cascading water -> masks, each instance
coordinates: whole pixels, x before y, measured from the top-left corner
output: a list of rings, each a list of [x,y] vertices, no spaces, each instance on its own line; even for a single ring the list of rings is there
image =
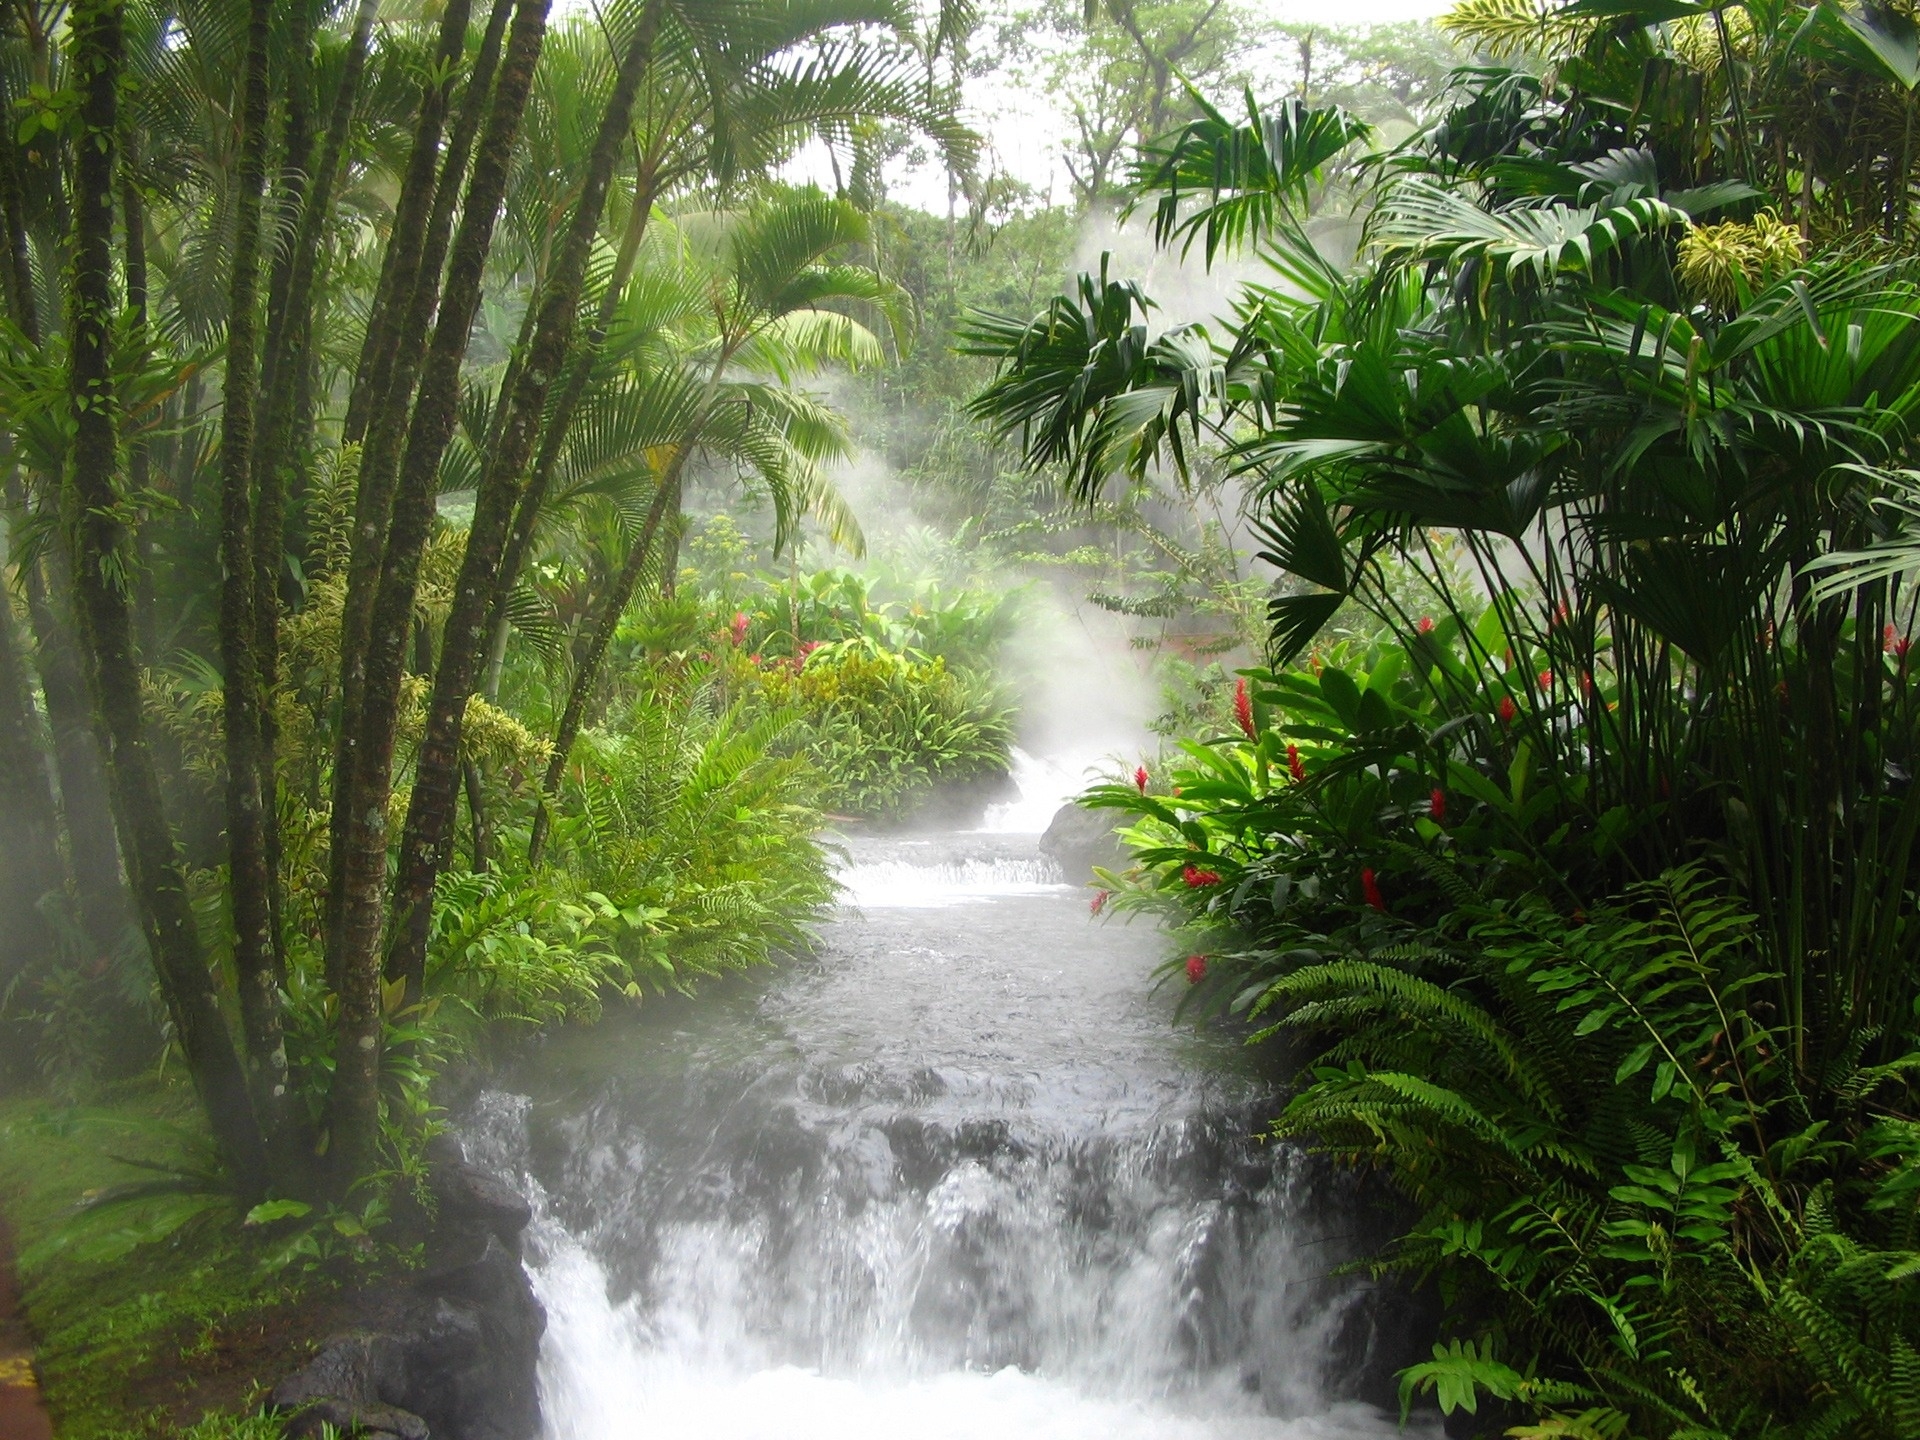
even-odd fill
[[[1085,894],[1037,856],[1033,834],[979,833],[848,841],[847,901],[810,959],[563,1037],[474,1106],[463,1127],[475,1156],[523,1177],[536,1209],[528,1260],[550,1319],[541,1370],[550,1440],[696,1436],[703,1440],[1189,1440],[1365,1440],[1397,1432],[1395,1421],[1350,1397],[1374,1358],[1372,1295],[1327,1273],[1349,1252],[1324,1221],[1313,1169],[1298,1152],[1251,1139],[1273,1100],[1234,1046],[1174,1028],[1149,979],[1160,945],[1147,928],[1089,923]],[[1061,778],[1036,762],[1021,779],[1037,791]]]

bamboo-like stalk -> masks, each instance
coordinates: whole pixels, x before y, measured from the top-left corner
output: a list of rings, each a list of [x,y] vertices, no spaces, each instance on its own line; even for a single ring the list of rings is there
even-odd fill
[[[71,499],[74,587],[85,634],[95,707],[108,750],[115,817],[134,892],[177,1038],[217,1142],[242,1196],[258,1196],[267,1184],[266,1152],[250,1101],[246,1075],[233,1046],[200,946],[182,863],[167,821],[156,768],[147,743],[130,610],[118,577],[126,536],[116,486],[118,405],[112,378],[114,192],[118,134],[118,92],[125,46],[118,0],[79,0],[70,11],[70,77],[79,94],[79,143],[75,146],[73,258],[69,274],[69,405],[73,435],[67,481]]]
[[[651,61],[665,0],[648,0],[628,45],[600,121],[571,220],[542,293],[530,342],[503,404],[504,416],[481,478],[451,610],[442,632],[442,650],[415,772],[394,894],[394,939],[387,962],[387,975],[405,979],[410,996],[421,991],[434,887],[451,851],[461,778],[460,743],[464,715],[485,657],[488,615],[525,469],[545,415],[551,382],[564,369],[590,256],[620,153],[626,143],[635,96]],[[549,422],[546,444],[560,444],[556,417]]]
[[[489,96],[503,32],[514,0],[496,0],[443,163],[438,147],[470,11],[469,0],[452,0],[443,14],[439,53],[441,82],[424,90],[416,132],[349,408],[344,440],[361,444],[342,618],[341,663],[330,820],[330,874],[324,923],[327,982],[337,988],[341,981],[342,867],[348,843],[348,822],[356,804],[354,750],[358,742],[368,631],[392,503],[392,491],[423,338],[436,300],[455,196],[465,175],[467,154]]]
[[[511,596],[530,554],[541,514],[564,444],[592,376],[594,362],[610,328],[636,263],[659,186],[659,170],[645,168],[643,161],[619,252],[585,343],[573,354],[560,395],[554,401],[530,478],[517,504],[512,530],[496,577],[487,626],[489,645],[484,693],[489,700],[497,699],[508,637]]]
[[[453,432],[460,395],[460,371],[481,293],[484,270],[533,74],[544,40],[548,0],[518,0],[468,186],[431,344],[424,358],[368,633],[359,726],[352,757],[356,777],[345,852],[335,870],[342,893],[340,920],[340,1018],[328,1118],[334,1187],[341,1191],[372,1169],[377,1153],[379,1117],[378,1081],[382,1032],[382,948],[387,857],[386,819],[405,654],[422,553],[432,522],[440,461]]]
[[[254,535],[250,485],[253,469],[258,261],[270,102],[268,80],[272,0],[251,0],[241,128],[222,411],[220,551],[223,569],[219,614],[226,763],[226,814],[235,969],[254,1109],[269,1149],[274,1178],[284,1189],[300,1188],[301,1148],[295,1140],[280,1008],[285,979],[274,929],[264,799],[271,791],[271,778],[263,773],[262,694],[256,649]]]

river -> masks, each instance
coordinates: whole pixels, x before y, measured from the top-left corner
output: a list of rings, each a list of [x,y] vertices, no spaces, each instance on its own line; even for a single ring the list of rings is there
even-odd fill
[[[1146,925],[1091,921],[1086,890],[1064,884],[1032,833],[1055,801],[1030,761],[1025,794],[975,832],[845,839],[844,902],[812,956],[558,1036],[499,1079],[460,1120],[474,1157],[520,1177],[535,1206],[528,1265],[550,1318],[540,1377],[549,1440],[1367,1440],[1399,1433],[1397,1420],[1353,1397],[1384,1372],[1382,1297],[1363,1282],[1329,1274],[1352,1250],[1353,1196],[1297,1151],[1253,1138],[1274,1097],[1235,1043],[1170,1024],[1172,997],[1150,985],[1164,942]]]

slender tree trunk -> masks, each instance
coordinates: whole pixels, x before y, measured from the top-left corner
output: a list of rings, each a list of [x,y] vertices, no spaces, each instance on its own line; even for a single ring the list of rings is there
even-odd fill
[[[114,189],[118,127],[117,102],[123,47],[119,0],[77,0],[70,13],[70,76],[81,97],[74,171],[74,237],[69,302],[70,487],[76,599],[86,638],[95,703],[106,745],[120,840],[174,1029],[215,1136],[243,1195],[261,1194],[266,1180],[265,1152],[249,1099],[246,1077],[228,1033],[198,939],[182,864],[167,823],[156,769],[147,744],[129,605],[119,579],[126,538],[117,491],[117,408],[111,368]]]
[[[476,872],[484,872],[489,866],[489,848],[486,824],[484,787],[483,778],[477,764],[469,761],[462,767],[471,828],[471,868]]]
[[[0,867],[0,913],[10,918],[0,929],[0,1010],[21,973],[51,950],[53,938],[40,906],[43,896],[64,886],[56,808],[29,679],[9,598],[0,590],[0,835],[5,837],[8,861]]]
[[[578,662],[536,806],[529,847],[528,864],[539,864],[550,827],[549,808],[558,791],[572,745],[576,741],[606,653],[623,614],[644,573],[648,556],[673,497],[678,494],[680,477],[698,438],[697,428],[677,449],[661,478],[640,533],[607,596],[586,648]],[[706,407],[702,406],[700,424],[704,424]]]
[[[436,61],[438,81],[424,88],[414,138],[351,390],[342,434],[347,443],[361,443],[373,412],[383,404],[389,387],[399,322],[414,294],[441,164],[440,143],[464,51],[471,0],[458,0],[443,12]],[[494,0],[480,51],[469,74],[456,125],[456,144],[461,125],[484,104],[512,0]]]
[[[378,1146],[384,896],[387,861],[386,812],[391,790],[392,760],[406,645],[422,553],[434,513],[439,465],[457,420],[461,367],[480,297],[483,274],[535,65],[542,49],[548,0],[519,0],[469,183],[433,338],[423,363],[368,633],[358,733],[352,758],[355,770],[346,849],[334,871],[342,895],[340,1016],[329,1117],[334,1187],[342,1191],[374,1166]]]
[[[443,631],[441,656],[415,772],[394,894],[395,937],[386,966],[389,978],[404,978],[412,998],[420,995],[435,883],[451,854],[461,779],[460,744],[463,719],[486,653],[487,617],[524,472],[547,407],[549,386],[565,365],[590,257],[619,156],[627,142],[634,99],[651,60],[665,0],[648,0],[621,64],[598,129],[569,226],[540,299],[532,337],[510,393],[503,400],[504,418],[482,474],[450,614]],[[562,438],[549,428],[547,440],[556,445]]]
[[[121,859],[101,742],[95,731],[80,651],[66,606],[73,592],[70,557],[58,546],[49,548],[39,564],[25,566],[25,592],[60,787],[60,806],[68,843],[68,859],[83,927],[96,952],[107,954],[119,943],[129,911],[121,874]],[[26,497],[15,476],[11,483],[14,514],[25,514]]]
[[[251,0],[245,74],[222,410],[221,588],[219,627],[223,663],[229,887],[234,929],[234,961],[254,1108],[272,1157],[275,1180],[289,1190],[300,1188],[300,1148],[294,1134],[279,1006],[285,980],[274,935],[264,802],[272,781],[263,773],[262,694],[255,641],[255,568],[250,484],[253,468],[258,262],[270,103],[268,71],[272,0]]]
[[[124,264],[127,310],[132,331],[130,348],[144,361],[148,353],[148,279],[145,240],[145,211],[138,185],[130,169],[123,168],[120,187],[124,237]],[[144,506],[135,540],[140,559],[136,571],[136,631],[144,663],[150,667],[159,664],[161,646],[156,589],[156,553],[149,530],[150,515]],[[144,436],[127,437],[129,492],[136,497],[145,497],[150,485],[150,453]],[[128,141],[128,156],[133,155],[132,140]]]
[[[269,906],[278,961],[284,970],[281,928],[281,848],[278,818],[278,732],[271,704],[279,681],[280,588],[285,567],[287,499],[307,445],[301,421],[310,373],[314,286],[334,185],[347,149],[378,0],[361,0],[318,155],[312,157],[304,94],[289,116],[289,182],[283,204],[287,233],[276,260],[260,384],[260,425],[251,466],[255,497],[254,643],[261,695],[259,761],[269,886]],[[301,72],[293,88],[304,91],[307,56],[296,56]],[[464,34],[464,14],[456,18],[459,33]]]
[[[633,272],[657,190],[657,173],[647,169],[637,177],[633,204],[616,261],[586,343],[576,351],[545,430],[532,474],[516,510],[513,527],[495,584],[488,621],[489,655],[484,694],[490,701],[498,697],[507,642],[511,596],[531,552],[540,517],[565,440],[590,381],[597,354],[618,311],[620,300]]]
[[[444,160],[436,171],[438,144],[452,82],[452,60],[442,66],[448,82],[427,91],[382,273],[383,306],[377,299],[352,396],[367,395],[342,621],[340,703],[330,817],[330,874],[325,925],[327,977],[332,989],[340,987],[344,893],[341,882],[350,818],[356,809],[354,748],[357,744],[370,621],[414,380],[439,289],[441,266],[470,146],[488,102],[505,26],[514,0],[495,0],[487,31],[466,88]],[[443,16],[441,56],[457,59],[463,49],[468,0],[452,0]],[[355,439],[351,397],[346,438]]]

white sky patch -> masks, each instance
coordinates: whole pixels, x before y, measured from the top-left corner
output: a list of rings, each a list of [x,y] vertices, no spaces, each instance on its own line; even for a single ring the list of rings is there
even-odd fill
[[[1043,202],[1063,205],[1072,199],[1071,183],[1062,157],[1072,126],[1066,108],[1042,89],[1002,72],[968,78],[963,87],[962,118],[984,137],[986,166],[1029,185]],[[1267,13],[1280,23],[1321,23],[1345,29],[1436,18],[1450,8],[1453,0],[1319,0],[1268,0]],[[918,163],[904,157],[890,164],[885,177],[892,200],[936,214],[946,214],[949,201],[947,175],[928,146],[929,155]],[[832,157],[823,141],[811,141],[786,167],[785,178],[794,183],[814,183],[830,193],[836,188]]]

